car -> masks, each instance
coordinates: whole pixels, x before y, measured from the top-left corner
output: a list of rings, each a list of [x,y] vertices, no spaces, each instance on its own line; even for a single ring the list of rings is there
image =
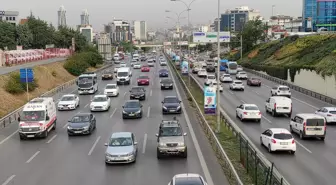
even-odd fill
[[[241,121],[248,120],[255,120],[260,123],[262,115],[257,105],[253,104],[242,104],[238,106],[237,105],[236,112],[236,117],[240,119]]]
[[[127,100],[123,106],[121,107],[123,108],[122,113],[122,117],[123,119],[132,118],[142,118],[143,113],[142,108],[143,107],[139,100]]]
[[[135,59],[132,59],[131,62],[131,67],[134,67],[134,63],[135,64],[139,61]]]
[[[117,72],[120,67],[119,66],[115,66],[114,69],[114,73],[118,73]]]
[[[292,101],[290,98],[279,96],[274,96],[272,97],[271,97],[266,100],[265,107],[266,113],[271,113],[273,117],[280,115],[286,115],[289,117],[291,117],[292,113]]]
[[[175,175],[169,183],[168,185],[201,185],[208,185],[204,178],[201,175],[192,173],[187,173],[183,174],[179,174]]]
[[[236,79],[247,79],[248,77],[247,78],[247,73],[243,71],[241,71],[236,74]]]
[[[72,117],[68,122],[67,126],[67,130],[68,136],[79,135],[88,135],[92,133],[96,128],[96,119],[94,115],[90,113],[78,113]]]
[[[151,58],[154,63],[156,63],[156,57],[153,57]]]
[[[192,69],[192,73],[194,74],[198,74],[198,72],[203,68],[197,67],[194,66]]]
[[[179,97],[173,96],[166,96],[161,103],[162,103],[162,114],[170,114],[168,113],[177,114],[175,113],[180,114],[182,113],[181,102],[178,98]]]
[[[243,71],[243,67],[241,65],[237,65],[237,72]]]
[[[285,96],[289,98],[291,98],[291,92],[289,87],[287,86],[281,85],[277,85],[279,86],[272,87],[271,90],[271,96]]]
[[[172,79],[166,78],[167,79],[162,79],[160,82],[161,90],[168,89],[173,89],[173,83]]]
[[[214,75],[208,75],[207,74],[206,79],[204,83],[204,85],[210,85],[212,83],[217,81],[216,76]]]
[[[141,56],[140,59],[141,62],[146,61],[148,59],[144,56]]]
[[[133,69],[141,69],[141,64],[139,63],[134,63],[133,65]]]
[[[247,79],[247,85],[252,86],[259,86],[260,88],[261,84],[261,80],[259,78],[251,77]]]
[[[133,57],[133,60],[135,60],[139,62],[140,60],[140,58],[138,57]]]
[[[147,63],[149,67],[154,67],[154,63],[153,60],[148,60]]]
[[[116,133],[112,133],[109,139],[108,143],[105,143],[106,148],[105,155],[105,163],[108,164],[132,163],[135,163],[137,158],[138,148],[136,138],[134,133],[130,132],[114,132]]]
[[[110,102],[111,104],[110,98],[106,95],[95,95],[91,101],[90,106],[90,111],[108,111],[110,107]]]
[[[290,132],[298,134],[302,140],[309,137],[319,138],[323,141],[325,140],[326,132],[326,121],[324,117],[316,114],[306,113],[301,113],[297,114],[292,118],[291,119],[289,127],[290,127]]]
[[[159,62],[161,67],[162,66],[166,66],[167,64],[166,60],[162,59],[164,60],[160,60]]]
[[[315,114],[322,116],[326,119],[326,123],[328,124],[332,124],[332,123],[336,124],[336,107],[322,107],[322,108],[316,111]]]
[[[109,96],[107,97],[113,96],[111,97],[115,97],[119,95],[119,86],[118,88],[117,84],[107,84],[105,87],[104,91],[104,95]]]
[[[142,65],[141,70],[141,72],[150,72],[150,67],[149,66],[145,64],[146,65]]]
[[[239,90],[244,91],[244,86],[242,81],[240,80],[234,80],[229,86],[230,90]]]
[[[75,110],[78,106],[79,108],[80,102],[79,97],[77,95],[73,94],[66,94],[68,95],[63,95],[59,102],[58,103],[58,110]]]
[[[102,80],[112,80],[114,76],[113,72],[110,70],[105,70],[102,75]]]
[[[157,158],[160,159],[165,156],[181,156],[186,159],[188,155],[187,150],[187,146],[185,141],[185,137],[188,133],[183,133],[183,131],[182,127],[177,119],[172,120],[163,120],[160,124],[158,133],[156,134],[157,138]]]
[[[143,75],[142,75],[137,78],[137,82],[138,86],[143,85],[149,85],[150,84],[150,80],[149,76]]]
[[[233,80],[230,74],[223,74],[222,76],[221,74],[220,80],[221,82],[226,83],[232,83]]]
[[[199,76],[197,77],[205,78],[207,75],[207,73],[205,69],[200,69],[202,70],[199,70],[197,74]]]
[[[211,63],[211,64],[206,66],[206,71],[209,72],[215,72],[216,70],[215,66]]]
[[[134,86],[129,90],[130,94],[130,99],[133,100],[131,99],[145,100],[146,98],[146,89],[144,87],[138,86]]]
[[[296,150],[296,143],[294,138],[290,132],[287,129],[283,128],[269,128],[262,133],[260,137],[260,144],[268,148],[269,153],[271,153],[275,151],[288,151],[292,154],[295,154]]]
[[[121,62],[120,64],[120,68],[125,67],[127,67],[127,64],[125,62]]]
[[[218,86],[219,87],[219,91],[222,92],[223,92],[223,88],[221,84],[217,85],[217,82],[215,81],[213,81],[210,85],[214,87],[215,87],[216,91],[217,91]]]
[[[169,76],[169,72],[168,69],[160,69],[159,72],[159,77],[168,77]]]

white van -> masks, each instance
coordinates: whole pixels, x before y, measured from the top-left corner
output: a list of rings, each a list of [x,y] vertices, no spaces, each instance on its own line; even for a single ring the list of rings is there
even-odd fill
[[[122,67],[118,69],[117,72],[117,85],[121,84],[125,84],[129,85],[130,83],[131,78],[132,74],[132,72],[130,68],[128,67]]]
[[[115,64],[119,64],[120,62],[120,57],[118,53],[116,53],[115,55],[114,53],[113,59]]]
[[[20,139],[23,139],[41,137],[46,138],[49,132],[56,129],[56,119],[57,121],[56,112],[56,106],[54,101],[52,97],[43,97],[41,98],[36,98],[27,103],[24,107],[22,113],[19,118],[19,133]]]
[[[273,96],[266,100],[265,108],[267,113],[268,112],[271,113],[273,117],[274,117],[278,115],[288,115],[288,117],[291,117],[292,111],[292,100],[289,98],[281,96]]]
[[[326,135],[326,120],[322,116],[310,113],[301,113],[294,116],[296,117],[291,118],[290,125],[290,131],[299,134],[300,138],[300,139],[304,139],[308,137],[317,137],[321,139],[322,140],[324,140]]]

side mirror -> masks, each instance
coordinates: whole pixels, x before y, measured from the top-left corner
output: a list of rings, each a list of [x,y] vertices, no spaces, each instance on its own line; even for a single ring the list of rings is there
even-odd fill
[[[131,92],[131,90],[128,91]]]
[[[155,134],[157,138],[158,136],[159,138],[159,134]]]
[[[179,104],[180,103],[183,101],[179,100]]]
[[[162,101],[161,103],[163,104],[165,102]]]
[[[239,106],[235,107],[238,108],[239,108]]]
[[[184,133],[183,136],[187,136],[187,133]]]
[[[108,146],[108,143],[105,143],[104,146]]]
[[[124,106],[121,107],[124,108]]]
[[[294,121],[294,118],[291,118],[291,121]]]
[[[137,145],[138,143],[139,142],[134,142],[134,145]]]
[[[46,119],[47,121],[51,119],[50,118],[47,114]]]
[[[140,105],[141,109],[143,106],[144,105]]]

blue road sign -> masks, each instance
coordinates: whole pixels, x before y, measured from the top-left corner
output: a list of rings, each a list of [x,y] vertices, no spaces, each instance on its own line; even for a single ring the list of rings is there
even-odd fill
[[[22,68],[24,69],[20,69],[20,81],[24,83],[29,82],[33,82],[34,78],[34,74],[32,69],[30,68]]]

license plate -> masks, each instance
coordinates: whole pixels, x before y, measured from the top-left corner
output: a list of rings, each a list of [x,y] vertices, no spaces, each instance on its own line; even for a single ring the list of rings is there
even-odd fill
[[[77,133],[82,133],[82,131],[74,131],[74,133],[79,134]]]
[[[129,114],[129,116],[134,116],[134,114]]]
[[[169,110],[169,112],[175,112],[175,110]]]
[[[312,130],[323,130],[320,128],[315,128]]]
[[[138,96],[134,97],[137,98],[141,98]]]
[[[33,135],[27,135],[27,138],[32,138],[36,136]]]
[[[288,143],[286,142],[280,142],[280,145],[288,145]]]
[[[169,88],[171,86],[165,86],[165,88]]]
[[[172,152],[177,152],[177,150],[175,149],[170,149],[167,151]]]

